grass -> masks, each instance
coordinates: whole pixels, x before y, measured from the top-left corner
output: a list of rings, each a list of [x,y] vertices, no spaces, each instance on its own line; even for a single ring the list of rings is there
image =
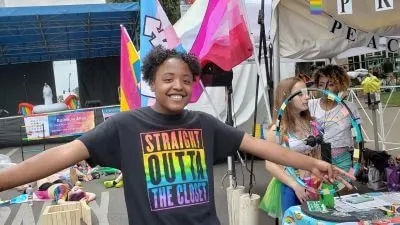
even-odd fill
[[[400,90],[396,90],[398,91],[394,91],[389,101],[388,106],[400,106]],[[381,101],[384,106],[388,100],[390,93],[391,92],[381,92]]]

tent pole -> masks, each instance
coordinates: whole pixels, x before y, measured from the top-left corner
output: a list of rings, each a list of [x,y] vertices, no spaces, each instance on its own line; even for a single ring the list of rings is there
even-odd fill
[[[247,13],[243,0],[240,0],[241,6],[241,7],[243,10],[246,21],[246,25],[253,48],[253,55],[254,57],[257,70],[257,73],[261,76],[261,80],[263,87],[262,92],[264,99],[267,111],[267,118],[269,123],[273,122],[272,121],[272,115],[269,107],[268,106],[270,105],[269,100],[266,89],[267,85],[266,77],[261,75],[263,74],[262,73],[259,61],[257,59],[257,55],[254,37],[250,31],[250,27],[248,24],[248,18]]]
[[[273,78],[274,90],[276,90],[280,80],[280,47],[279,43],[280,37],[279,32],[280,34],[279,19],[279,5],[275,8],[275,12],[274,14],[276,22],[276,30],[273,42]]]

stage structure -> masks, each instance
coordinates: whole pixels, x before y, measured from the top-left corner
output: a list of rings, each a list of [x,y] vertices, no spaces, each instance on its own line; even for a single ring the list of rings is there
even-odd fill
[[[117,4],[101,4],[4,8],[0,8],[0,92],[1,96],[0,107],[0,147],[17,145],[21,143],[20,128],[25,125],[41,121],[46,133],[46,137],[56,141],[60,140],[65,141],[65,137],[75,137],[89,128],[102,122],[109,116],[116,112],[119,102],[118,96],[119,76],[120,32],[120,24],[124,25],[135,44],[139,43],[137,37],[139,14],[139,3],[119,3]],[[18,114],[18,104],[23,103],[28,103],[32,105],[39,105],[44,104],[42,96],[43,83],[47,83],[51,89],[55,90],[52,62],[60,60],[77,60],[80,100],[81,109],[46,113],[37,115],[25,116]],[[24,141],[40,139],[40,135],[27,130]],[[53,91],[53,102],[57,101]],[[86,126],[78,122],[85,120]]]

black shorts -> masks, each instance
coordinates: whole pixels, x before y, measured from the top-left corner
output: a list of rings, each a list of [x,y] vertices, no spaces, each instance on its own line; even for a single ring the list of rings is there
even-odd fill
[[[40,191],[44,191],[48,190],[48,188],[54,184],[63,183],[65,183],[60,179],[58,179],[51,183],[49,182],[43,183],[43,184],[39,186],[38,190]]]

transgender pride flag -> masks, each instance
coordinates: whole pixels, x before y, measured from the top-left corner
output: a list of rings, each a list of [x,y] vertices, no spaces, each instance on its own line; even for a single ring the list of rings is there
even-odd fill
[[[141,106],[140,101],[139,80],[140,82],[140,63],[139,56],[129,36],[125,27],[121,25],[121,38],[120,71],[120,112],[138,108]]]
[[[181,44],[180,40],[177,35],[166,14],[163,9],[158,0],[141,0],[140,5],[141,9],[140,14],[140,58],[144,59],[151,49],[156,46],[161,45],[166,48],[171,49],[176,49],[179,51],[185,51]],[[152,100],[148,97],[154,97],[154,92],[151,91],[147,83],[141,80],[141,92],[142,96],[141,101],[141,105],[144,106],[150,105]],[[198,82],[194,82],[193,90],[191,102],[195,102],[200,96],[202,92],[202,89]]]

